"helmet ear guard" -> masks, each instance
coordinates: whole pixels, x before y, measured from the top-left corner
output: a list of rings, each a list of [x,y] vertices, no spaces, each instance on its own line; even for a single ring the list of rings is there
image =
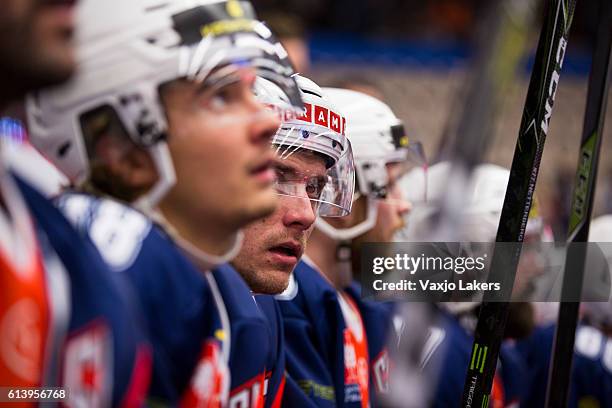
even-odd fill
[[[359,193],[366,196],[382,199],[386,198],[389,179],[385,162],[380,161],[371,160],[373,161],[359,162],[356,163],[356,177],[359,188]]]

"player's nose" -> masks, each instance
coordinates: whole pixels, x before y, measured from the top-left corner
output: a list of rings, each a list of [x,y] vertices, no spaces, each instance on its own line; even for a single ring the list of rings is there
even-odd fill
[[[287,227],[292,228],[296,228],[300,230],[307,230],[312,226],[316,219],[316,213],[311,200],[305,197],[283,196],[281,199],[280,210],[283,211],[283,224]]]
[[[273,137],[279,129],[281,122],[278,114],[257,101],[254,96],[251,96],[251,108],[254,114],[253,119],[250,123],[250,139],[255,143],[270,143]]]

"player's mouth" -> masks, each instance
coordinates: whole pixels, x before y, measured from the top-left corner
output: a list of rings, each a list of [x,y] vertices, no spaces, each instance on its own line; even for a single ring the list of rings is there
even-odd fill
[[[250,175],[254,177],[259,183],[266,185],[271,185],[274,181],[276,177],[275,172],[273,165],[273,160],[268,159],[261,161],[251,169]]]
[[[301,257],[303,253],[303,249],[302,245],[295,241],[287,241],[277,245],[269,248],[268,252],[269,251],[272,255],[275,261],[279,263],[285,264],[290,266],[294,266],[298,262]]]

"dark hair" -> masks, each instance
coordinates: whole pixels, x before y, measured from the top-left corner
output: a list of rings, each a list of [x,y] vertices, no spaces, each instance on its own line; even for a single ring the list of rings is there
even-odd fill
[[[90,161],[90,177],[81,188],[85,191],[98,195],[108,195],[126,202],[133,202],[147,190],[135,187],[127,184],[120,175],[114,174],[105,163],[97,159],[96,149],[100,142],[107,138],[112,138],[116,141],[129,144],[133,148],[139,148],[130,138],[128,133],[115,109],[109,105],[103,105],[82,114],[79,119],[87,154]]]

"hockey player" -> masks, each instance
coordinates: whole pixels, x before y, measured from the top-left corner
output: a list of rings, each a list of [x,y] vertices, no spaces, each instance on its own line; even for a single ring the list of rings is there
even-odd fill
[[[357,187],[353,211],[350,216],[337,219],[319,219],[310,241],[305,260],[297,267],[295,277],[297,282],[308,282],[292,303],[285,306],[289,310],[300,304],[300,296],[310,299],[329,296],[338,311],[337,324],[318,328],[338,337],[344,358],[334,364],[342,368],[343,375],[333,377],[338,404],[376,405],[377,395],[388,391],[389,364],[386,346],[391,328],[392,306],[362,300],[360,286],[355,282],[360,276],[360,245],[365,242],[392,242],[395,233],[404,226],[404,219],[411,206],[403,197],[397,181],[415,158],[419,164],[425,163],[422,156],[414,157],[414,153],[419,153],[418,145],[409,143],[402,123],[386,104],[368,95],[355,91],[333,88],[323,88],[330,100],[342,108],[347,116],[347,133],[354,147]],[[321,288],[311,294],[305,292],[309,281],[320,282]]]
[[[576,332],[569,407],[596,406],[603,407],[612,405],[612,364],[610,358],[612,351],[611,330],[612,324],[612,304],[608,302],[583,303],[581,311],[581,321]],[[522,406],[538,408],[544,406],[556,324],[556,317],[542,321],[530,336],[516,345],[529,369],[528,385],[525,389]],[[589,281],[596,281],[601,286],[605,286],[606,280],[608,290],[611,277],[610,272],[612,256],[610,240],[612,228],[612,217],[604,216],[592,220],[588,241],[602,243],[601,249],[607,260],[606,268],[602,271],[597,263],[598,258],[593,247],[589,247],[589,255],[585,269],[585,288]],[[597,270],[607,274],[604,278]]]
[[[58,204],[86,236],[90,235],[112,268],[128,276],[143,307],[154,349],[154,371],[149,396],[151,403],[220,406],[232,398],[229,405],[262,406],[264,383],[231,384],[233,389],[229,397],[230,378],[226,369],[236,354],[245,356],[240,374],[252,379],[265,369],[269,342],[250,343],[268,329],[263,318],[236,322],[236,310],[253,309],[253,300],[247,286],[235,275],[214,275],[207,270],[231,258],[241,244],[240,227],[274,210],[276,203],[272,165],[274,155],[269,143],[280,122],[255,100],[251,90],[256,74],[274,81],[285,95],[290,112],[301,107],[301,100],[282,49],[265,26],[255,20],[249,2],[204,0],[184,0],[172,2],[84,0],[78,14],[77,46],[81,70],[69,85],[37,94],[29,100],[28,112],[33,141],[75,184],[76,190],[60,197]]]
[[[286,209],[267,219],[268,230],[279,232],[262,234],[264,223],[259,230],[247,231],[245,248],[233,263],[244,274],[278,277],[279,287],[284,287],[289,279],[287,290],[277,297],[283,315],[287,353],[288,386],[284,400],[288,405],[309,404],[320,406],[368,406],[374,393],[370,393],[370,379],[384,387],[387,364],[384,349],[388,308],[383,319],[376,307],[362,304],[357,290],[350,288],[351,282],[330,281],[326,276],[302,261],[298,263],[304,249],[303,241],[311,230],[312,215],[301,225],[289,222],[297,213],[296,204],[287,203]],[[346,107],[348,112],[346,131],[349,138],[360,130],[359,126],[351,127],[351,119],[363,115],[358,124],[370,118],[369,129],[362,129],[367,134],[359,134],[363,162],[355,164],[359,180],[360,164],[366,167],[365,162],[369,159],[378,166],[378,160],[405,161],[405,154],[395,152],[394,135],[399,143],[399,121],[383,103],[357,92],[346,91],[345,98],[332,96],[337,108],[330,108],[332,112]],[[352,218],[353,225],[363,222],[358,236],[371,229],[374,239],[389,239],[396,228],[402,225],[401,214],[408,209],[404,203],[380,202],[369,199],[369,190],[362,190],[363,198],[355,203],[360,207],[359,214],[366,219]],[[320,120],[316,111],[325,111],[327,94],[316,86],[302,88],[310,98],[323,96],[322,101],[313,100],[313,113],[307,112],[305,122]],[[391,188],[387,194],[394,198],[393,177],[389,178],[384,162],[373,173],[382,178],[376,188]],[[332,252],[331,259],[335,256],[338,242],[328,240],[316,248]],[[380,132],[379,152],[370,152],[367,146],[372,136],[378,137]],[[290,123],[295,132],[309,131],[308,124],[299,121]],[[370,210],[368,216],[364,215],[367,203],[379,207],[380,220],[376,226],[376,209]],[[381,337],[376,341],[368,342],[365,335],[371,331]],[[380,378],[368,373],[370,365],[377,368]],[[300,237],[292,243],[287,237]],[[363,185],[367,185],[372,180],[369,176]],[[312,237],[305,251],[313,244]],[[334,218],[338,222],[343,222],[344,218]],[[289,274],[297,263],[293,276]],[[317,108],[325,102],[324,109]],[[266,256],[256,256],[261,252]],[[355,304],[362,306],[357,310]],[[297,385],[300,389],[288,385]]]
[[[459,404],[463,391],[465,372],[471,361],[472,353],[473,333],[477,320],[479,299],[465,299],[465,301],[439,303],[438,308],[439,312],[430,329],[421,363],[426,375],[437,373],[437,381],[431,403],[433,407],[454,407]],[[476,168],[467,192],[468,198],[466,206],[463,210],[460,226],[462,242],[493,242],[498,225],[509,174],[506,168],[490,164],[483,164]],[[510,407],[516,405],[525,386],[525,365],[520,355],[508,344],[503,344],[500,354],[500,368],[496,373],[491,400],[492,407]],[[449,163],[441,162],[430,167],[428,173],[427,202],[435,202],[441,198],[448,179]],[[425,206],[416,210],[406,233],[406,237],[417,237],[427,227],[431,209]],[[517,306],[511,309],[509,320],[524,321],[531,321],[531,309],[526,305]],[[528,334],[532,326],[528,325],[515,333],[506,332],[506,339]],[[416,169],[407,179],[422,179]],[[421,197],[423,192],[413,188],[408,193]]]
[[[322,95],[319,87],[311,81],[298,75],[296,79],[305,103],[306,112],[297,117],[285,117],[282,125],[272,141],[279,157],[275,164],[277,175],[276,189],[280,197],[279,208],[270,216],[245,228],[245,244],[232,264],[241,274],[255,293],[266,294],[278,294],[287,287],[290,275],[302,254],[317,215],[340,216],[348,214],[352,201],[354,181],[354,171],[351,146],[344,134],[345,120],[336,108],[328,103]],[[264,80],[259,80],[255,88],[259,100],[275,109],[283,105],[284,97],[274,85]],[[291,368],[283,397],[283,406],[307,406],[309,402],[291,376]],[[275,301],[268,296],[258,295],[256,299],[261,308],[267,308],[267,315],[274,321],[275,314],[279,312]],[[282,341],[282,323],[276,325]]]
[[[2,161],[0,168],[0,385],[14,392],[15,401],[29,405],[22,393],[24,388],[63,387],[53,396],[72,406],[141,406],[150,376],[150,348],[144,339],[138,316],[122,278],[112,275],[89,240],[82,239],[58,210],[37,191],[11,172]],[[74,52],[71,42],[73,2],[57,2],[37,0],[1,0],[0,5],[0,23],[2,34],[0,41],[0,103],[2,107],[23,97],[26,92],[62,82],[72,74],[75,67]]]
[[[276,188],[280,198],[280,206],[272,215],[245,228],[245,241],[239,255],[231,262],[256,293],[276,294],[282,292],[289,284],[291,274],[303,253],[308,238],[313,228],[316,216],[342,216],[348,214],[351,207],[354,183],[354,169],[350,144],[344,133],[346,121],[335,106],[329,104],[316,84],[304,77],[295,76],[305,102],[305,112],[297,117],[285,117],[282,124],[273,141],[280,158],[286,159],[276,164],[277,178]],[[283,406],[308,406],[313,404],[300,388],[304,383],[297,384],[301,377],[296,377],[294,353],[289,348],[287,356],[287,382],[283,398]],[[273,108],[283,103],[283,97],[273,85],[265,81],[260,81],[255,88],[260,101]],[[330,379],[318,391],[326,394],[323,400],[333,404],[333,390]],[[260,296],[255,297],[260,301],[270,297]],[[320,375],[325,376],[326,370],[322,367]],[[291,286],[286,291],[290,297]]]
[[[574,358],[572,372],[572,384],[570,406],[578,408],[588,406],[594,406],[605,407],[612,406],[612,295],[607,302],[585,302],[582,307],[582,324],[578,326],[576,333]],[[612,277],[612,216],[597,217],[591,223],[589,234],[589,242],[599,242],[607,264],[608,283]]]

